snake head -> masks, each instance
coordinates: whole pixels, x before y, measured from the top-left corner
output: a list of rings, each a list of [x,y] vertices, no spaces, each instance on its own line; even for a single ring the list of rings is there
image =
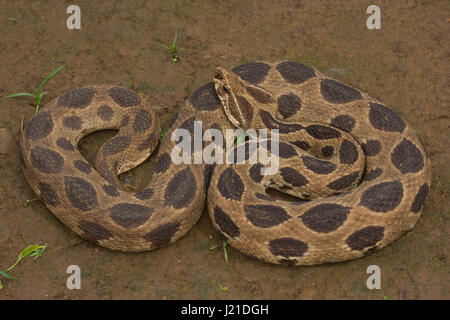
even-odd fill
[[[232,72],[221,67],[217,67],[214,79],[214,83],[216,92],[227,116],[232,123],[238,128],[247,129],[250,125],[248,117],[245,116],[247,111],[245,108],[250,107],[241,103],[239,97],[242,97],[245,92],[245,81]]]

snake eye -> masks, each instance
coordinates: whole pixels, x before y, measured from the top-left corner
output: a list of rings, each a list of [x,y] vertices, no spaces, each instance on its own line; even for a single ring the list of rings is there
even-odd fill
[[[224,85],[223,87],[223,91],[226,93],[230,92],[229,91],[229,90],[228,86]]]

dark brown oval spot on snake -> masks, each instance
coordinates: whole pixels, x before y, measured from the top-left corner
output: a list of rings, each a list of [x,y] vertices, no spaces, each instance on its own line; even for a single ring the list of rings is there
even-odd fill
[[[130,107],[139,105],[141,102],[141,97],[135,92],[131,90],[125,88],[119,87],[113,87],[108,90],[108,93],[110,96],[119,106],[124,107]]]
[[[312,68],[305,65],[294,62],[280,62],[276,67],[276,68],[284,79],[288,82],[296,84],[302,83],[315,76],[315,72]]]
[[[332,119],[331,124],[333,126],[347,132],[351,132],[356,122],[354,118],[348,115],[340,115]]]
[[[336,169],[336,165],[334,163],[324,160],[317,159],[313,157],[309,156],[303,156],[302,159],[306,167],[306,168],[315,173],[320,174],[328,174],[332,172]]]
[[[264,167],[260,164],[262,163],[257,163],[252,166],[249,171],[249,174],[252,180],[259,183],[262,180],[263,176],[261,173],[261,169]]]
[[[278,112],[285,118],[291,117],[292,115],[296,114],[299,109],[300,111],[301,105],[301,100],[297,95],[293,94],[285,94],[281,96],[280,96],[277,101],[278,107]]]
[[[274,102],[274,98],[269,94],[263,90],[259,88],[251,86],[246,86],[245,88],[249,95],[253,97],[256,101],[263,104],[267,104],[272,103]]]
[[[30,159],[32,165],[40,171],[46,173],[50,173],[55,174],[61,172],[64,165],[64,160],[62,156],[58,153],[46,148],[36,146],[31,150]]]
[[[424,167],[424,159],[422,154],[420,151],[410,140],[405,139],[395,147],[391,155],[391,160],[394,165],[402,174],[418,172]]]
[[[337,130],[327,126],[317,125],[311,125],[307,127],[306,128],[306,132],[307,130],[308,134],[317,139],[324,140],[336,138],[339,138],[342,134]]]
[[[110,196],[114,197],[119,196],[119,194],[116,187],[115,187],[111,185],[104,184],[103,187],[104,192]]]
[[[107,141],[103,146],[103,154],[106,155],[113,155],[118,153],[124,150],[129,147],[131,141],[130,137],[126,136],[116,136]]]
[[[232,238],[238,237],[240,234],[240,230],[238,226],[234,223],[227,213],[223,211],[220,207],[216,206],[214,210],[214,219],[215,223],[219,226],[220,231],[221,231],[227,235]]]
[[[274,239],[269,242],[269,249],[271,253],[277,256],[282,256],[286,258],[293,257],[301,257],[308,249],[308,245],[304,242],[296,239],[290,238],[280,238],[278,239]]]
[[[34,141],[45,137],[49,135],[52,131],[54,126],[53,121],[49,112],[41,111],[34,116],[30,121],[27,126],[25,130],[25,137]]]
[[[71,142],[66,139],[62,137],[59,137],[56,142],[57,146],[61,148],[62,149],[69,151],[74,151],[74,147]]]
[[[97,194],[95,190],[91,184],[87,181],[83,179],[77,177],[66,176],[64,179],[65,192],[67,197],[72,205],[74,207],[83,211],[90,211],[98,205]]]
[[[80,160],[75,160],[73,163],[74,166],[80,171],[86,174],[89,174],[91,172],[91,168],[90,164],[84,161]]]
[[[39,198],[46,204],[52,205],[53,206],[57,206],[60,202],[58,196],[56,192],[51,186],[50,184],[43,182],[39,181],[38,186],[40,194]]]
[[[344,140],[341,145],[339,151],[339,155],[340,163],[349,165],[355,163],[358,159],[358,151],[355,145],[351,142],[347,140]]]
[[[280,169],[281,175],[284,181],[292,185],[292,186],[299,187],[306,185],[308,181],[304,176],[297,171],[289,167],[285,167]]]
[[[257,84],[263,81],[267,74],[270,69],[270,67],[268,64],[260,62],[250,62],[252,63],[243,64],[238,66],[231,69],[232,72],[238,75],[244,80],[252,83]]]
[[[213,111],[217,109],[220,105],[220,101],[215,90],[214,83],[210,82],[201,87],[194,91],[189,98],[189,102],[198,110],[205,111]]]
[[[300,124],[292,123],[282,123],[273,118],[271,114],[268,112],[264,110],[260,110],[260,116],[263,123],[267,128],[272,129],[278,129],[280,133],[286,133],[298,131],[304,128]]]
[[[140,109],[137,113],[133,122],[132,126],[135,133],[141,132],[146,130],[151,126],[152,122],[152,118],[151,113],[144,109]]]
[[[158,158],[155,165],[155,173],[162,173],[166,171],[170,166],[171,162],[171,158],[167,152],[166,152],[162,154],[158,157]]]
[[[381,150],[382,146],[380,141],[378,140],[369,140],[365,143],[362,143],[361,145],[363,152],[365,156],[374,156],[378,154]]]
[[[346,188],[352,185],[356,180],[359,176],[359,171],[356,171],[352,173],[337,179],[328,184],[327,187],[334,190],[341,190]]]
[[[79,229],[83,231],[83,233],[82,237],[83,237],[89,240],[94,241],[104,240],[110,238],[113,234],[107,230],[107,229],[96,223],[91,222],[82,220],[78,224]]]
[[[321,151],[323,157],[327,158],[331,157],[334,153],[334,147],[330,146],[326,146],[322,148]]]
[[[113,109],[109,106],[110,105],[105,104],[101,106],[100,106],[97,111],[97,115],[104,121],[109,121],[112,117],[114,113]]]
[[[153,247],[159,247],[168,244],[179,229],[181,225],[180,222],[169,222],[159,226],[154,229],[142,237],[147,241],[153,242]]]
[[[347,103],[356,100],[362,99],[362,96],[359,91],[334,80],[328,79],[321,79],[321,85],[320,90],[322,95],[326,101],[333,103]]]
[[[144,206],[130,203],[120,203],[115,205],[109,210],[111,219],[120,225],[126,228],[132,228],[137,227],[141,225],[147,221],[155,209]]]
[[[375,179],[380,176],[383,172],[384,171],[380,168],[377,168],[370,171],[365,174],[364,178],[366,181],[370,181]]]
[[[295,141],[291,143],[303,150],[307,151],[310,147],[309,143],[306,141],[302,141],[298,140],[300,141]]]
[[[291,145],[287,143],[282,142],[278,142],[278,153],[277,155],[275,151],[275,155],[281,158],[285,158],[285,159],[293,157],[298,155],[294,147]],[[268,150],[272,155],[272,140],[267,140],[267,144],[261,144],[261,146]]]
[[[242,96],[238,96],[236,97],[239,108],[248,124],[249,123],[252,121],[253,117],[253,112],[254,114],[253,108],[249,102],[248,103],[247,99]]]
[[[247,219],[254,225],[258,227],[265,228],[269,228],[280,224],[289,219],[290,217],[283,208],[277,206],[269,205],[244,205],[244,209]]]
[[[136,193],[135,196],[137,198],[141,200],[146,200],[152,197],[154,193],[152,189],[151,188],[147,188],[147,189],[142,190]]]
[[[324,233],[328,233],[337,229],[342,225],[347,218],[351,208],[347,207],[338,204],[328,203],[324,203],[316,206],[306,211],[300,218],[305,225],[310,229],[317,232]]]
[[[391,132],[403,132],[406,126],[405,122],[392,110],[385,106],[380,104],[374,103],[369,103],[370,107],[369,118],[370,122],[375,129]]]
[[[86,107],[91,103],[93,98],[96,91],[94,88],[88,87],[77,89],[60,96],[58,99],[57,105],[72,108],[82,109]]]
[[[197,190],[197,184],[193,174],[191,168],[187,167],[181,171],[176,174],[168,184],[165,190],[164,197],[165,200],[164,205],[167,206],[172,206],[176,209],[179,209],[188,206],[194,198]]]
[[[403,197],[403,187],[400,181],[393,181],[391,182],[383,182],[372,186],[363,192],[359,205],[361,205],[373,211],[378,212],[387,212],[392,210],[396,208],[400,203]]]
[[[65,127],[70,129],[72,130],[76,130],[80,129],[83,123],[81,118],[77,116],[69,116],[62,119],[62,122]]]
[[[224,198],[228,199],[241,201],[241,197],[244,191],[244,185],[239,175],[230,167],[223,171],[219,178],[217,186],[218,189]]]
[[[424,183],[420,188],[415,197],[411,206],[411,208],[410,210],[414,213],[418,213],[422,208],[424,204],[427,197],[429,191],[429,187],[427,183]]]
[[[377,242],[383,238],[384,234],[384,227],[376,226],[369,226],[355,232],[346,239],[346,243],[352,250],[356,250],[360,251],[366,248],[375,246]]]
[[[121,121],[120,126],[123,127],[127,126],[129,122],[130,118],[128,115],[124,115]]]

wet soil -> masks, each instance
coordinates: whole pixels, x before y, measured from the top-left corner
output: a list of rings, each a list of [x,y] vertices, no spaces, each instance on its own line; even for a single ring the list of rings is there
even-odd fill
[[[26,258],[10,272],[19,280],[2,280],[0,299],[349,299],[449,299],[449,195],[450,191],[449,146],[449,6],[449,1],[378,1],[382,14],[380,31],[366,28],[368,2],[356,1],[186,1],[75,1],[81,7],[81,30],[68,30],[66,9],[71,1],[0,1],[0,49],[2,60],[0,67],[0,97],[17,92],[34,90],[47,74],[62,64],[66,67],[45,85],[44,104],[60,94],[88,84],[117,84],[136,90],[148,98],[162,119],[163,128],[191,92],[211,78],[217,65],[229,67],[256,60],[292,60],[313,66],[344,82],[361,89],[392,107],[417,130],[430,154],[432,166],[432,187],[422,217],[412,231],[383,250],[356,261],[313,267],[281,267],[254,260],[227,246],[229,262],[224,261],[221,236],[214,229],[205,211],[194,229],[176,243],[155,252],[127,254],[104,249],[81,239],[66,228],[38,200],[23,207],[25,200],[36,198],[20,170],[18,148],[21,118],[26,122],[35,114],[31,98],[0,99],[1,154],[0,161],[0,269],[4,270],[14,263],[20,251],[30,244],[47,244],[47,249],[39,259]],[[79,146],[89,161],[102,142],[114,133],[106,132],[87,137]],[[69,290],[66,286],[68,265],[77,265],[82,269],[82,290]],[[152,159],[122,179],[136,185],[151,175]],[[366,268],[377,264],[381,269],[381,289],[368,290]],[[174,63],[170,53],[159,45],[172,43],[174,32],[178,30],[179,61]]]

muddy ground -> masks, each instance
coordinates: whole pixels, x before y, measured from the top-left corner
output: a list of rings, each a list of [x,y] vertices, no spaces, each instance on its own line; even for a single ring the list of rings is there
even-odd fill
[[[381,8],[381,30],[368,30],[366,25],[368,1],[181,1],[78,1],[81,11],[81,30],[67,30],[66,25],[66,9],[73,1],[0,1],[0,96],[35,89],[46,75],[62,64],[66,66],[43,87],[49,94],[42,99],[44,104],[60,94],[88,84],[117,84],[136,90],[150,100],[166,126],[173,113],[193,90],[211,79],[216,65],[229,67],[255,60],[291,60],[311,65],[350,85],[360,88],[393,108],[417,130],[430,154],[432,166],[432,187],[422,217],[412,231],[386,248],[359,260],[315,267],[280,267],[257,261],[227,246],[229,261],[225,262],[222,248],[208,249],[222,241],[205,212],[194,229],[176,243],[155,252],[127,254],[104,249],[81,239],[62,225],[39,200],[23,206],[25,200],[36,198],[20,170],[18,147],[21,119],[28,121],[34,114],[31,98],[0,99],[1,148],[0,167],[0,269],[4,270],[14,263],[20,251],[30,244],[48,244],[45,253],[38,259],[26,258],[9,273],[19,278],[15,281],[2,279],[1,299],[332,299],[450,299],[448,258],[449,252],[449,195],[450,191],[449,146],[449,1],[376,1]],[[89,135],[79,146],[89,161],[99,146],[111,133]],[[66,268],[74,263],[82,269],[82,290],[66,289]],[[367,267],[374,264],[381,267],[381,289],[370,290],[366,287]],[[174,63],[169,52],[158,45],[172,42],[177,29],[180,61]],[[152,159],[126,178],[133,184],[151,171]]]

